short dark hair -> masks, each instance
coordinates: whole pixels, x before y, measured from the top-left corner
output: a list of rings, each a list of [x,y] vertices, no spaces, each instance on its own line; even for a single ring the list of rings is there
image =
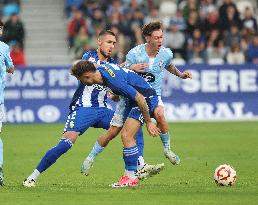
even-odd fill
[[[155,31],[158,30],[163,29],[162,24],[161,22],[157,21],[155,22],[151,22],[147,24],[144,25],[142,29],[142,32],[143,36],[150,36],[154,30]]]
[[[0,27],[4,27],[4,24],[0,18]]]
[[[96,68],[92,62],[85,60],[80,60],[80,61],[74,64],[71,69],[71,74],[77,78],[81,77],[85,72],[96,72]]]
[[[113,31],[109,30],[102,30],[99,34],[98,36],[99,38],[105,35],[111,35],[115,37],[116,37],[115,33]]]

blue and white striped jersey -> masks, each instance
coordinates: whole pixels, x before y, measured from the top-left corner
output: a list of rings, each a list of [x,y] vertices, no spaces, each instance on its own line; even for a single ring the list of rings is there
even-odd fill
[[[172,57],[173,59],[173,54],[171,50],[162,46],[159,51],[155,57],[155,58],[151,59],[146,52],[145,47],[146,44],[141,44],[131,49],[126,56],[126,64],[127,66],[131,66],[133,64],[144,63],[148,63],[149,67],[145,68],[144,73],[137,73],[140,75],[145,78],[146,81],[150,83],[150,84],[156,91],[159,96],[161,95],[161,89],[162,81],[164,73],[164,69],[166,69],[171,63]]]
[[[107,107],[107,92],[106,87],[99,85],[93,84],[95,85],[89,86],[83,85],[83,84],[79,82],[79,85],[73,97],[69,107],[71,111],[72,110],[76,107]],[[86,52],[85,52],[82,58],[84,60],[88,60],[94,63],[101,64],[110,63],[112,63],[116,64],[117,63],[113,58],[109,58],[107,62],[101,62],[98,57],[97,52],[96,50],[90,50]]]
[[[10,50],[8,45],[3,42],[0,41],[0,104],[3,104],[4,102],[4,95],[5,81],[6,71],[10,68],[14,67],[12,60],[10,56]]]

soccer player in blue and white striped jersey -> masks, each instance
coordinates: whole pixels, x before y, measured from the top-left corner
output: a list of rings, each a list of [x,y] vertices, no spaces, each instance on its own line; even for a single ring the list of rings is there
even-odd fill
[[[13,74],[14,72],[14,66],[12,60],[10,56],[10,50],[8,45],[1,41],[0,42],[0,134],[1,132],[2,124],[4,117],[4,97],[5,79],[6,73],[9,73]],[[3,169],[3,143],[0,137],[0,185],[3,185],[4,180]],[[2,36],[3,30],[4,25],[2,21],[0,21],[0,36]]]

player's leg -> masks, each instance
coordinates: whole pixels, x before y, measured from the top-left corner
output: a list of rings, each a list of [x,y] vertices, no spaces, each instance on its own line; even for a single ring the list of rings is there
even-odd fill
[[[116,137],[119,133],[123,125],[124,121],[123,115],[125,111],[125,107],[126,101],[124,98],[120,98],[120,100],[117,105],[115,114],[113,110],[111,110],[107,108],[103,108],[103,112],[101,117],[99,119],[98,123],[94,126],[99,128],[108,129],[108,130],[105,134],[101,135],[95,143],[92,149],[89,154],[84,161],[81,167],[81,172],[87,176],[88,176],[95,159],[104,149],[112,139]]]
[[[91,151],[84,161],[81,167],[81,172],[87,176],[88,176],[91,168],[97,155],[101,153],[110,140],[111,140],[116,137],[119,133],[121,129],[121,127],[119,127],[111,126],[108,130],[107,132],[100,136],[100,137],[96,142],[93,147]]]
[[[3,104],[1,104],[0,107],[0,185],[1,187],[4,183],[4,179],[3,166],[3,143],[1,138],[2,122],[4,118],[4,113]]]
[[[81,173],[86,174],[84,175],[88,176],[95,159],[104,149],[112,139],[116,137],[119,133],[121,129],[122,125],[118,127],[109,125],[113,123],[111,123],[114,115],[114,111],[110,109],[106,108],[101,108],[102,112],[100,113],[98,122],[93,126],[97,128],[102,128],[108,130],[108,131],[99,137],[92,148],[92,149],[89,154],[85,159],[81,167]]]
[[[161,131],[160,138],[162,142],[163,146],[164,154],[169,160],[172,164],[177,165],[180,163],[180,159],[171,149],[171,140],[169,132],[169,126],[165,118],[164,111],[164,106],[160,98],[159,100],[159,105],[155,108],[154,112],[155,120],[157,121],[157,125]]]
[[[138,148],[139,154],[137,164],[137,175],[139,179],[144,179],[150,177],[159,173],[164,167],[164,163],[153,165],[145,163],[143,154],[144,146],[144,142],[143,137],[142,126],[137,133],[136,136],[136,144]]]
[[[35,183],[40,175],[46,170],[53,164],[54,164],[59,157],[64,154],[72,147],[76,140],[79,135],[79,132],[65,132],[57,145],[48,150],[39,163],[36,168],[28,178],[24,180],[23,185],[26,187],[33,187],[36,185]]]
[[[35,186],[35,183],[39,176],[47,169],[53,164],[54,164],[59,157],[67,152],[73,145],[80,134],[84,133],[84,131],[94,124],[94,120],[98,119],[97,118],[93,112],[91,112],[83,108],[79,108],[81,109],[74,111],[68,116],[67,120],[62,137],[57,145],[48,150],[39,163],[36,168],[28,178],[24,180],[23,185],[27,187],[31,187]],[[86,115],[85,110],[88,114]],[[83,117],[88,116],[88,118]]]
[[[137,162],[139,154],[135,139],[135,137],[137,133],[141,126],[141,122],[132,118],[127,118],[122,129],[121,133],[123,145],[123,156],[125,164],[125,171],[124,176],[123,176],[119,179],[117,183],[112,184],[112,187],[120,187],[135,186],[138,184],[139,180],[137,174]]]

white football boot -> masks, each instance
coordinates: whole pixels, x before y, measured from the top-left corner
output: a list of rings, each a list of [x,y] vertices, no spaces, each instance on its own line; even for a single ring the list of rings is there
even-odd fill
[[[25,187],[32,188],[30,187],[35,187],[36,185],[36,181],[34,179],[30,179],[30,181],[28,178],[23,181],[23,186]]]
[[[180,159],[178,155],[177,155],[169,149],[165,150],[164,149],[164,154],[166,158],[168,158],[169,161],[174,165],[179,165],[180,163]]]
[[[155,175],[160,173],[164,168],[164,163],[161,164],[151,165],[145,163],[143,167],[137,171],[137,177],[141,180]]]
[[[94,161],[87,159],[83,162],[83,163],[81,167],[81,173],[82,173],[86,176],[88,176],[91,168],[92,168],[93,164]]]

